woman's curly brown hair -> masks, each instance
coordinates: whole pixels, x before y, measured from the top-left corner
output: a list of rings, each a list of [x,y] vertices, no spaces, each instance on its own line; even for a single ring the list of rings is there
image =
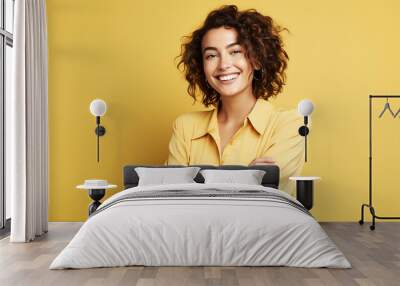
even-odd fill
[[[207,107],[210,105],[217,106],[220,100],[219,94],[207,83],[203,68],[203,59],[201,45],[203,37],[210,29],[222,27],[234,28],[238,34],[238,43],[242,45],[246,50],[246,54],[253,66],[258,68],[254,71],[252,86],[255,97],[267,99],[280,93],[285,82],[286,78],[285,71],[289,57],[283,47],[283,43],[279,33],[288,29],[279,26],[274,23],[272,18],[261,14],[253,9],[243,11],[239,11],[236,5],[226,5],[209,13],[202,27],[194,31],[191,36],[183,37],[187,40],[181,47],[180,61],[177,66],[179,70],[183,64],[183,70],[185,77],[189,84],[187,90],[189,95],[196,101],[196,86],[200,89],[203,97],[201,102]]]

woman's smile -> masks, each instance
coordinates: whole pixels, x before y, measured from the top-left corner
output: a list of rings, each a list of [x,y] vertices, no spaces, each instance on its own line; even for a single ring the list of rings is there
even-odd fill
[[[232,73],[219,75],[215,77],[220,83],[225,84],[230,84],[234,82],[239,77],[240,73],[241,72],[236,72],[238,73]]]

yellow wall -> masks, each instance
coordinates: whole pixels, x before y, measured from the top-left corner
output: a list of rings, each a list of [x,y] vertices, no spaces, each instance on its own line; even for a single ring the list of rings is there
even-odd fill
[[[84,191],[76,190],[75,186],[88,178],[104,178],[121,186],[112,193],[122,190],[122,166],[134,163],[159,164],[165,161],[173,118],[184,112],[202,109],[200,105],[193,106],[190,98],[185,94],[186,84],[182,76],[175,68],[174,58],[179,53],[181,37],[189,33],[202,22],[209,11],[229,2],[208,0],[204,1],[173,0],[169,1],[47,0],[49,57],[50,188],[49,219],[53,221],[81,221],[87,217],[87,205],[91,202]],[[400,1],[347,0],[329,1],[310,0],[304,1],[230,1],[242,8],[254,8],[273,17],[278,23],[290,29],[291,33],[283,35],[290,58],[287,85],[275,104],[287,108],[296,106],[299,99],[310,98],[317,108],[313,114],[313,128],[309,141],[309,160],[302,174],[322,176],[323,180],[316,184],[314,215],[321,221],[358,221],[360,203],[367,201],[368,187],[368,94],[400,94],[400,16]],[[376,203],[379,215],[399,215],[400,191],[398,177],[400,119],[376,119],[376,169]],[[89,103],[95,98],[103,98],[110,108],[102,121],[108,132],[101,140],[101,163],[96,163],[95,119],[89,112]],[[396,110],[400,107],[400,100],[392,100]],[[384,104],[378,102],[375,117]]]

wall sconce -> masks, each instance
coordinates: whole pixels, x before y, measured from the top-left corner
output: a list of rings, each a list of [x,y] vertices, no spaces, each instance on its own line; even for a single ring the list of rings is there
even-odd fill
[[[307,136],[309,133],[309,128],[307,127],[308,123],[308,117],[313,111],[314,107],[313,103],[309,100],[307,99],[303,99],[305,100],[300,101],[298,105],[298,111],[304,118],[304,125],[300,127],[298,131],[301,136],[305,137],[305,162],[307,162]]]
[[[100,125],[100,117],[105,115],[107,108],[106,102],[100,99],[94,99],[90,104],[90,113],[96,117],[96,122],[97,126],[95,130],[95,134],[97,135],[97,162],[99,162],[99,137],[104,135],[106,131],[104,127]]]

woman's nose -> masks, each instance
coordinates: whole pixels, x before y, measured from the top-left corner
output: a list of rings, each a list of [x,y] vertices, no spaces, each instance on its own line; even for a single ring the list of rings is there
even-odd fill
[[[226,70],[232,66],[232,61],[230,57],[228,56],[230,55],[221,55],[219,65],[219,69],[222,70]]]

